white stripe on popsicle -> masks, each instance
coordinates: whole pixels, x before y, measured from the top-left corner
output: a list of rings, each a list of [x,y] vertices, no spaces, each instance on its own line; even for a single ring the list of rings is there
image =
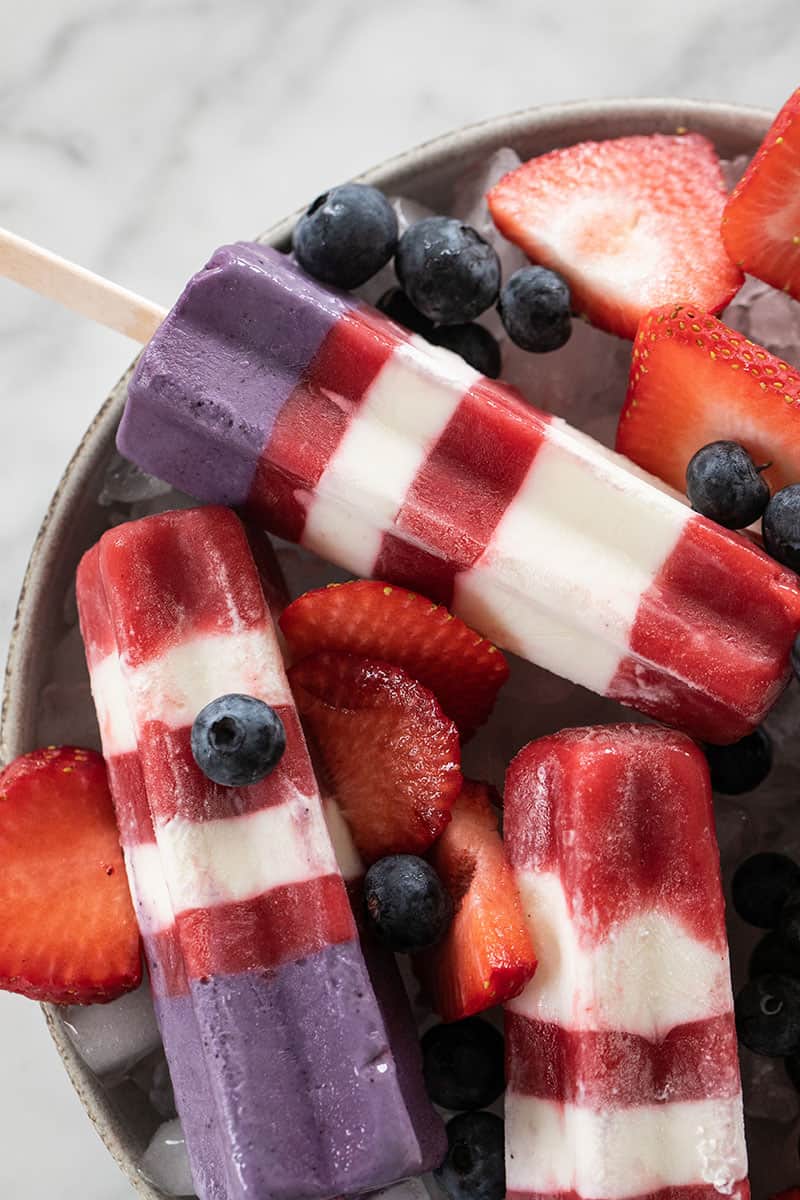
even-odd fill
[[[607,1200],[622,1200],[667,1188],[707,1183],[716,1187],[722,1195],[731,1195],[736,1182],[747,1176],[747,1160],[742,1129],[740,1097],[596,1111],[586,1108],[512,1093],[506,1097],[506,1135],[508,1144],[516,1148],[512,1158],[507,1158],[507,1182],[508,1190],[549,1194],[573,1191],[582,1196],[600,1196]]]
[[[620,1030],[651,1038],[666,1034],[675,1026],[728,1013],[731,1007],[728,957],[693,938],[679,922],[653,910],[641,912],[613,930],[612,938],[581,946],[559,875],[517,869],[516,874],[528,926],[535,934],[540,959],[535,975],[520,995],[508,1003],[509,1009],[534,1019],[557,1024],[568,1030]]]
[[[133,667],[123,664],[123,680],[116,654],[109,655],[94,665],[92,672],[93,690],[106,755],[117,755],[136,750],[136,735],[128,691],[135,693],[135,706],[142,721],[159,720],[172,729],[190,727],[201,709],[212,700],[227,693],[237,692],[255,696],[274,706],[292,704],[291,696],[274,633],[265,625],[232,633],[205,633],[184,641],[145,663]]]
[[[589,439],[578,438],[561,422],[554,419],[517,495],[508,507],[490,543],[474,568],[456,577],[454,607],[461,617],[500,645],[601,694],[606,693],[628,647],[630,633],[642,597],[692,518],[692,511],[663,492],[642,487],[640,477],[621,466],[616,455],[598,455]]]
[[[354,574],[370,575],[380,550],[383,533],[391,528],[413,482],[468,390],[481,376],[452,354],[414,337],[409,344],[401,342],[376,376],[321,477],[310,503],[302,539],[304,546],[346,565]]]

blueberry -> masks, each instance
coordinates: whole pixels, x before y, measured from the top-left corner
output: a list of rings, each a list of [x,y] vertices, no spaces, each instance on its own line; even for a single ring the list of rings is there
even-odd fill
[[[495,379],[499,376],[501,367],[501,354],[499,344],[489,331],[482,326],[474,323],[439,326],[434,329],[430,339],[435,344],[446,348],[459,355],[471,366],[485,376]]]
[[[800,952],[800,886],[795,885],[785,898],[778,923],[778,931],[781,938],[788,948],[796,952]]]
[[[267,776],[275,767],[283,755],[286,743],[284,726],[276,711],[264,702],[249,695],[229,694],[215,699],[203,708],[194,721],[191,733],[191,749],[198,766],[211,779],[222,786],[241,787],[252,785]]]
[[[434,870],[425,860],[413,855],[397,854],[379,860],[367,870],[364,882],[364,896],[368,924],[383,943],[396,952],[407,952],[421,950],[438,942],[447,931],[453,915],[452,899]]]
[[[694,510],[719,524],[731,529],[743,529],[762,516],[771,496],[768,485],[744,447],[734,441],[715,441],[699,449],[689,461],[686,471],[686,488],[688,497]]]
[[[732,896],[734,907],[741,918],[756,927],[774,929],[778,925],[784,905],[793,889],[800,887],[800,867],[790,858],[780,853],[762,852],[751,856],[741,863],[735,872],[732,883]]]
[[[391,288],[378,299],[376,307],[393,320],[404,327],[427,338],[431,335],[434,327],[432,322],[415,308],[405,293],[399,288]]]
[[[705,745],[704,749],[710,771],[712,788],[716,792],[727,795],[739,795],[753,790],[761,784],[770,772],[772,765],[772,745],[770,736],[760,727],[739,741],[726,746]]]
[[[505,1085],[503,1037],[495,1027],[475,1016],[451,1023],[437,1025],[427,1031],[422,1038],[423,1070],[427,1091],[433,1101],[442,1107],[456,1111],[474,1110],[490,1106],[503,1092]]]
[[[451,1200],[502,1200],[505,1195],[505,1168],[504,1123],[499,1117],[487,1112],[463,1113],[452,1118],[446,1126],[448,1148],[444,1163],[433,1172],[436,1180]]]
[[[540,266],[523,267],[513,273],[503,288],[499,298],[498,311],[509,338],[524,350],[540,353],[556,350],[567,342],[571,334],[571,300],[568,285],[558,274]]]
[[[765,974],[782,974],[800,978],[800,951],[786,944],[778,932],[770,931],[756,945],[749,960],[748,973],[750,979]]]
[[[353,183],[348,183],[332,189],[318,198],[296,224],[293,235],[293,249],[298,262],[313,278],[347,289],[358,287],[376,274],[391,258],[397,246],[398,226],[396,213],[384,195],[374,187]]]
[[[400,238],[395,259],[395,267],[399,281],[414,306],[432,321],[441,324],[461,324],[473,320],[496,301],[500,284],[500,266],[496,251],[475,230],[455,219],[444,217],[428,217],[414,224]]]
[[[768,553],[778,561],[796,571],[800,571],[800,483],[782,488],[771,498],[763,517],[762,528],[765,547]]]
[[[768,974],[752,979],[738,994],[735,1004],[737,1034],[742,1044],[755,1053],[778,1057],[792,1055],[800,1051],[800,980],[781,974]]]

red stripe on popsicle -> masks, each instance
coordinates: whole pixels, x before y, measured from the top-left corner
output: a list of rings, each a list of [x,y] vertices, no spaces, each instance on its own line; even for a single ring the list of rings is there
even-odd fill
[[[264,780],[244,788],[225,787],[213,783],[198,767],[191,749],[191,728],[172,729],[161,721],[149,721],[142,732],[140,747],[141,760],[149,781],[149,805],[154,820],[159,826],[176,816],[199,822],[239,816],[278,806],[296,797],[297,792],[309,797],[316,796],[316,784],[296,710],[289,705],[276,705],[275,709],[282,719],[286,733],[286,749],[278,765]]]
[[[99,543],[101,568],[118,649],[128,666],[139,666],[191,637],[223,632],[248,630],[269,622],[265,600],[241,524],[233,512],[222,508],[174,511],[108,531]],[[203,552],[191,553],[194,540]],[[212,520],[215,527],[213,538],[208,533]]]
[[[506,849],[516,871],[556,872],[560,876],[581,945],[590,950],[628,919],[653,909],[680,922],[692,937],[723,954],[727,949],[718,857],[709,831],[714,829],[708,768],[704,755],[688,737],[666,729],[621,725],[595,729],[566,731],[531,743],[511,763],[506,778],[506,795],[513,795],[513,807],[506,807]],[[594,864],[590,874],[584,869],[587,861]],[[592,912],[591,922],[580,916]],[[558,795],[557,806],[548,796]]]
[[[699,517],[688,522],[680,540],[641,599],[629,640],[631,656],[622,661],[607,694],[656,717],[690,727],[695,735],[714,741],[739,739],[764,717],[784,686],[788,649],[800,622],[800,596],[795,576],[771,560],[745,537],[728,532]]]
[[[695,1184],[685,1186],[669,1187],[645,1193],[625,1197],[625,1200],[720,1200],[722,1193],[712,1184]],[[506,1194],[506,1200],[587,1200],[575,1190],[554,1192],[537,1192],[509,1189]],[[747,1180],[736,1183],[731,1192],[725,1194],[727,1200],[750,1200],[750,1189]],[[597,1194],[591,1200],[604,1200],[604,1196]]]
[[[357,309],[344,313],[332,328],[300,382],[279,413],[269,441],[258,462],[247,503],[248,515],[279,535],[295,542],[302,538],[310,496],[335,453],[353,417],[374,379],[391,357],[396,347],[409,337],[404,330],[369,310]]]
[[[467,392],[412,483],[394,523],[397,533],[385,533],[372,575],[418,590],[447,606],[452,602],[454,575],[470,568],[485,551],[499,522],[521,486],[546,435],[548,418],[537,415],[509,387],[480,381]]]
[[[514,1093],[602,1110],[605,1106],[615,1108],[732,1097],[738,1095],[741,1086],[737,1062],[737,1041],[732,1013],[677,1026],[656,1042],[627,1032],[612,1030],[595,1031],[566,1029],[556,1024],[533,1020],[519,1013],[505,1012],[508,1083]]]
[[[150,937],[159,966],[158,991],[161,996],[185,993],[188,980],[202,980],[213,976],[269,970],[314,953],[330,945],[350,941],[357,936],[345,885],[337,873],[303,882],[276,887],[253,899],[184,912],[178,915],[174,924]]]

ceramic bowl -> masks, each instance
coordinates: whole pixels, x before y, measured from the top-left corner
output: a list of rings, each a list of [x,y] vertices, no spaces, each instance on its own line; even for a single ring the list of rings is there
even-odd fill
[[[761,111],[719,104],[660,99],[576,103],[528,110],[473,126],[431,141],[368,172],[363,178],[390,193],[408,196],[446,213],[451,192],[460,175],[501,146],[512,146],[523,159],[582,140],[688,129],[709,136],[725,159],[753,152],[768,127],[770,115]],[[0,756],[4,762],[37,745],[43,682],[51,669],[42,647],[54,646],[65,625],[63,601],[81,554],[97,539],[106,522],[95,500],[114,445],[115,431],[123,408],[127,373],[106,398],[65,470],[37,536],[19,600],[6,671],[0,739]],[[160,1200],[162,1194],[139,1176],[136,1164],[153,1129],[136,1088],[117,1089],[110,1095],[77,1056],[57,1008],[45,1005],[45,1015],[55,1046],[94,1126],[138,1194],[152,1200]],[[263,235],[263,240],[284,249],[295,218],[290,217]],[[197,247],[199,266],[212,247]]]

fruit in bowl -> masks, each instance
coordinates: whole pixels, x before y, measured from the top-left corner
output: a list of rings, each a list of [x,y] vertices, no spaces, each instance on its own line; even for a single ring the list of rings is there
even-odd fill
[[[142,504],[86,558],[80,591],[95,691],[128,865],[197,1189],[244,1186],[226,1177],[250,1136],[302,1118],[266,1112],[263,1079],[245,1016],[231,1024],[222,993],[240,976],[258,976],[257,1007],[280,1015],[311,1071],[335,1082],[332,1044],[359,1058],[364,1044],[346,1031],[345,1001],[309,1007],[332,1023],[327,1031],[271,988],[287,966],[347,945],[349,985],[371,1027],[387,1030],[376,1074],[394,1137],[378,1154],[365,1113],[360,1175],[327,1175],[322,1146],[348,1136],[331,1125],[305,1139],[311,1157],[301,1165],[279,1136],[244,1156],[245,1185],[305,1196],[374,1187],[436,1162],[438,1183],[453,1194],[502,1194],[495,1122],[457,1120],[444,1142],[422,1092],[398,1086],[404,1060],[421,1081],[414,1037],[390,949],[413,942],[427,1021],[432,1000],[450,1018],[476,1012],[476,996],[533,1006],[552,969],[554,945],[515,889],[487,787],[471,819],[463,822],[462,774],[501,784],[504,765],[530,738],[570,725],[620,721],[619,700],[712,743],[719,777],[735,775],[749,737],[782,691],[798,619],[795,578],[744,535],[732,534],[555,417],[576,416],[575,397],[554,414],[541,403],[566,353],[576,389],[586,346],[616,362],[630,350],[577,322],[564,349],[533,355],[503,338],[504,375],[530,363],[526,396],[486,380],[444,348],[448,333],[480,317],[463,298],[474,275],[481,300],[494,295],[485,268],[447,270],[431,290],[419,276],[441,262],[441,243],[424,237],[404,267],[404,283],[429,310],[393,323],[256,244],[218,252],[151,343],[137,371],[120,437],[128,454],[205,500],[247,506],[249,515],[305,549],[279,544],[293,595],[333,576],[310,550],[377,581],[302,596],[283,618],[295,704],[286,687],[264,601],[280,592],[258,538],[246,544],[236,519],[209,508],[142,520]],[[724,955],[717,935],[714,1007],[726,1093],[705,1077],[690,1103],[726,1104],[725,1154],[704,1184],[727,1193],[745,1184]],[[520,341],[565,321],[563,283],[549,288],[516,287],[500,313]],[[509,1038],[510,1070],[525,1065],[524,1094],[542,1104],[566,1105],[575,1067],[557,1057],[564,1096],[541,1095],[545,1079]],[[685,1131],[669,1164],[655,1150],[650,1168],[667,1187],[696,1178],[696,1148]],[[668,858],[653,856],[648,883],[668,880],[676,909],[690,909],[678,882],[687,847],[678,840]],[[664,1030],[653,1023],[658,989],[652,972],[632,985],[643,1010],[645,1058]],[[325,899],[312,905],[269,904],[270,893],[324,881]],[[484,200],[473,218],[498,259],[528,271],[488,226]],[[225,1049],[214,1063],[180,1045],[208,1028]],[[250,783],[233,783],[245,743],[268,773]],[[494,641],[519,654],[488,721],[470,741],[507,671]],[[365,860],[406,860],[367,893]],[[594,999],[582,1034],[614,1031]],[[512,861],[528,834],[506,816],[504,834]],[[783,1021],[764,1011],[767,1045],[786,1045]],[[625,386],[578,423],[617,415]],[[249,1091],[247,1119],[226,1107],[232,1084]],[[231,338],[247,340],[247,369],[231,373]],[[298,794],[308,814],[300,828],[279,829]],[[214,1111],[215,1144],[201,1144],[196,1128]],[[704,855],[714,905],[720,898],[710,847]],[[305,720],[312,758],[306,758],[294,703]],[[558,266],[574,290],[580,261]],[[235,772],[208,782],[210,759]],[[443,290],[453,325],[436,324]],[[215,707],[194,738],[189,733],[209,702]],[[641,815],[630,825],[645,846],[647,821]],[[162,493],[151,507],[171,509],[176,497]],[[193,347],[181,375],[177,345]],[[635,1120],[647,1122],[647,1085]],[[265,1037],[264,1062],[280,1054]],[[203,1087],[222,1099],[206,1108]],[[188,1024],[169,1016],[189,1007]],[[113,635],[92,633],[104,619]]]

